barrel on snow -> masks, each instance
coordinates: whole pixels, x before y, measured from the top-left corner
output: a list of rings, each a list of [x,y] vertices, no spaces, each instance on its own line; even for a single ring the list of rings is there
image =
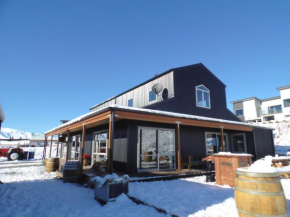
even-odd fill
[[[46,161],[46,171],[49,172],[55,172],[59,167],[59,158],[47,158]]]
[[[275,173],[259,173],[236,170],[235,189],[235,198],[236,204],[238,211],[240,217],[257,216],[261,217],[264,216],[272,216],[287,217],[287,204],[283,188],[280,181],[279,174]]]

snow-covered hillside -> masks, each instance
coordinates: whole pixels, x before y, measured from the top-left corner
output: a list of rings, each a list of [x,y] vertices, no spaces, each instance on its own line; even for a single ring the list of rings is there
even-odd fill
[[[32,137],[32,133],[19,130],[15,129],[7,128],[2,127],[1,130],[0,135],[0,139],[11,139],[9,138],[18,139],[30,139]]]

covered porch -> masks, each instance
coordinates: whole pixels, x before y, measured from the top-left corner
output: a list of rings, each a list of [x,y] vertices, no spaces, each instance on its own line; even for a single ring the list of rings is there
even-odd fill
[[[63,124],[58,127],[46,132],[45,137],[49,153],[44,148],[44,156],[55,157],[60,157],[60,164],[62,165],[68,161],[79,161],[83,165],[87,153],[90,153],[90,168],[95,162],[103,159],[107,161],[107,172],[112,174],[113,170],[134,174],[141,172],[146,173],[151,172],[168,174],[173,173],[181,174],[185,172],[182,168],[182,157],[186,159],[194,153],[199,153],[197,149],[206,149],[199,152],[208,155],[218,151],[230,151],[229,146],[229,133],[234,134],[242,133],[253,136],[253,126],[244,123],[182,114],[153,110],[119,106],[114,105],[98,111],[94,111]],[[196,152],[193,147],[189,148],[188,140],[196,138],[193,132],[200,131],[199,138],[203,137],[203,141],[196,141]],[[58,137],[56,156],[52,156],[52,139],[54,135]],[[82,170],[88,169],[86,165]]]

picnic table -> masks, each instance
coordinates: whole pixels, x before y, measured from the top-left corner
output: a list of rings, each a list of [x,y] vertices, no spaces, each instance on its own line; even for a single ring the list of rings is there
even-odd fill
[[[286,157],[287,156],[283,157],[273,157],[272,160],[272,166],[273,166],[282,170],[278,173],[280,174],[278,175],[285,176],[285,178],[289,179],[290,172],[290,168],[289,170],[285,170],[284,172],[283,168],[286,166],[289,166],[290,161],[290,157]]]

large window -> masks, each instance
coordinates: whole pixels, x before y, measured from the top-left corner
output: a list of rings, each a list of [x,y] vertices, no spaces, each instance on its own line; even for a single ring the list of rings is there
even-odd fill
[[[232,136],[233,148],[233,152],[238,153],[245,153],[247,152],[246,147],[245,134],[233,134]]]
[[[280,105],[275,105],[277,106],[272,106],[268,107],[268,114],[271,114],[282,113],[282,106]]]
[[[286,99],[285,101],[284,99],[284,107],[290,107],[290,99]]]
[[[243,113],[243,109],[237,109],[239,110],[235,110],[236,115],[239,116],[243,116],[244,114]]]
[[[138,155],[137,166],[139,171],[154,170],[158,170],[175,169],[175,131],[172,129],[166,129],[143,127],[139,127]]]
[[[133,107],[133,99],[129,99],[127,105],[129,107]]]
[[[222,138],[220,133],[216,133],[206,132],[206,147],[207,155],[213,154],[222,151],[222,143],[221,138]],[[226,152],[228,151],[227,134],[224,134],[223,142],[223,146],[224,146]]]
[[[196,87],[196,104],[198,107],[209,108],[210,108],[210,93],[209,89],[207,89],[204,85],[200,85]]]
[[[156,101],[157,97],[155,93],[153,91],[149,91],[149,102],[151,102]]]

